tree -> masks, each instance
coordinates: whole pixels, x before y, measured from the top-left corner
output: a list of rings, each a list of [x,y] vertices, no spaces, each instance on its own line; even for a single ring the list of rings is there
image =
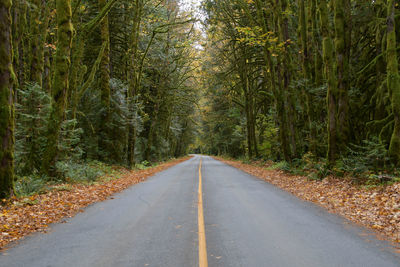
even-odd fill
[[[387,3],[387,85],[391,93],[392,109],[393,114],[394,118],[394,127],[390,143],[389,152],[394,162],[397,166],[400,165],[400,77],[398,68],[396,33],[395,10],[395,0],[389,0]]]
[[[109,138],[109,132],[110,106],[111,97],[110,78],[110,44],[109,29],[109,25],[108,14],[103,19],[101,23],[101,37],[102,43],[105,47],[100,65],[100,79],[101,101],[102,109],[101,120],[103,121],[101,130],[99,137],[99,145],[101,152],[100,159],[106,160],[109,155],[110,151],[110,145],[106,142]],[[99,4],[100,12],[106,6],[107,0],[99,0]]]
[[[349,0],[335,0],[335,43],[337,74],[337,115],[337,135],[339,142],[338,149],[343,150],[349,142],[350,133],[349,116],[349,89],[350,83],[349,79],[350,75],[350,62],[349,64],[351,45],[351,8]]]
[[[15,80],[12,63],[12,44],[11,21],[11,12],[12,0],[1,0],[0,3],[0,82],[0,147],[0,198],[4,198],[12,196],[14,192],[14,127],[14,108],[13,103],[14,99],[13,92],[13,80]]]
[[[47,174],[51,174],[54,173],[55,163],[57,159],[58,145],[62,121],[63,121],[66,103],[66,98],[69,87],[69,78],[70,58],[73,34],[72,17],[71,0],[56,0],[57,20],[57,46],[55,58],[55,64],[54,77],[51,94],[52,95],[51,112],[47,129],[47,142],[42,165],[42,171]]]
[[[334,68],[335,64],[334,57],[334,47],[333,42],[331,36],[331,28],[330,26],[328,8],[326,0],[321,0],[319,4],[319,8],[321,25],[323,56],[325,75],[327,82],[328,89],[327,92],[327,99],[328,121],[328,146],[327,157],[329,165],[333,165],[338,156],[337,131],[337,101],[338,97],[337,84],[336,73]]]
[[[140,60],[139,52],[138,47],[139,47],[140,29],[142,19],[143,5],[143,0],[135,0],[135,13],[133,21],[131,36],[130,49],[132,51],[128,65],[129,67],[128,75],[129,79],[129,87],[127,95],[130,119],[128,130],[128,163],[130,167],[134,166],[135,162],[135,149],[137,130],[134,124],[136,112],[135,107],[135,98],[137,95],[140,83],[142,72],[143,67],[139,66],[144,63],[145,55],[141,57],[144,60]],[[146,50],[147,51],[151,44],[149,43]],[[151,41],[153,40],[154,36],[153,34]]]

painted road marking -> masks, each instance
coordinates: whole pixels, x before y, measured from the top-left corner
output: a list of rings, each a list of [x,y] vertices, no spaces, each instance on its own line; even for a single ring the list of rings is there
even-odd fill
[[[206,246],[205,228],[204,221],[203,205],[202,190],[202,177],[201,173],[202,159],[200,159],[199,168],[199,177],[198,198],[198,224],[199,246],[199,267],[208,267],[207,253]]]

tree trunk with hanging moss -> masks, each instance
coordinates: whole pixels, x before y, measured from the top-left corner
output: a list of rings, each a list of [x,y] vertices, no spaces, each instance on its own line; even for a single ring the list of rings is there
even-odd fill
[[[87,66],[83,65],[82,62],[84,55],[86,42],[89,35],[97,26],[101,24],[103,20],[107,17],[108,13],[117,1],[118,0],[111,0],[104,3],[104,5],[96,16],[77,30],[78,34],[74,41],[73,48],[74,52],[72,57],[71,72],[69,76],[69,89],[68,95],[71,99],[72,118],[76,118],[76,114],[77,110],[78,102],[79,87],[83,85],[84,81],[83,80],[85,75],[87,71]]]
[[[316,87],[321,86],[321,85],[323,74],[322,68],[323,68],[322,56],[320,40],[320,31],[318,11],[317,0],[310,0],[311,2],[312,25],[312,45],[314,52],[314,58],[313,56],[314,64],[314,68],[313,66],[314,74],[314,86]]]
[[[44,60],[40,58],[40,27],[41,21],[40,15],[42,7],[41,4],[41,0],[31,0],[30,24],[30,32],[31,36],[30,41],[30,49],[29,53],[30,61],[29,59],[30,65],[30,80],[37,82],[42,87],[42,68],[43,64],[39,61]]]
[[[400,77],[399,73],[398,66],[396,35],[395,14],[395,0],[389,0],[387,8],[387,85],[391,93],[392,110],[394,117],[394,127],[390,143],[389,153],[392,158],[394,163],[398,166],[400,165]]]
[[[337,79],[338,94],[337,126],[338,147],[339,151],[337,152],[343,152],[349,140],[350,132],[350,128],[348,115],[349,109],[349,98],[348,94],[350,85],[349,77],[350,71],[350,64],[349,66],[351,43],[351,6],[349,0],[334,0],[334,11],[335,15],[334,19],[335,29],[335,40]]]
[[[135,0],[135,14],[133,20],[133,24],[132,28],[130,48],[131,50],[131,54],[129,62],[129,71],[128,75],[129,79],[129,85],[128,92],[127,96],[130,120],[128,128],[128,149],[127,153],[128,159],[128,165],[133,168],[135,164],[135,155],[136,133],[136,129],[134,125],[135,118],[136,120],[134,103],[140,82],[139,58],[138,54],[139,36],[140,26],[142,17],[143,1],[141,0]]]
[[[50,10],[49,3],[47,3],[43,0],[33,0],[31,3],[30,24],[30,49],[29,53],[30,61],[30,80],[35,82],[42,87],[42,83],[44,70],[44,48],[47,36],[48,27],[50,16]]]
[[[328,87],[327,92],[327,99],[328,121],[327,132],[328,130],[328,148],[327,155],[328,165],[331,166],[333,165],[337,158],[337,123],[336,119],[337,101],[337,82],[335,72],[334,45],[331,36],[331,29],[329,19],[329,15],[328,8],[326,0],[321,0],[319,4],[320,19],[321,27],[323,55],[325,78],[326,78]]]
[[[12,196],[14,192],[14,131],[13,80],[15,79],[13,70],[12,59],[12,40],[11,17],[11,12],[12,0],[0,0],[0,198],[6,198]]]
[[[42,164],[42,172],[48,175],[54,174],[58,151],[58,144],[61,126],[63,120],[66,102],[66,98],[69,86],[69,76],[70,60],[73,31],[72,21],[71,0],[56,0],[57,20],[57,46],[55,58],[55,63],[54,80],[53,80],[51,93],[52,97],[51,112],[48,124],[47,133],[47,142]]]
[[[284,96],[282,90],[280,90],[280,86],[277,85],[277,81],[280,82],[280,77],[276,77],[276,67],[270,51],[269,49],[270,43],[266,42],[263,49],[264,53],[263,52],[264,59],[266,63],[265,69],[265,73],[268,77],[267,78],[271,87],[272,92],[274,96],[277,112],[277,116],[279,131],[279,139],[281,143],[283,155],[283,159],[289,162],[291,159],[290,150],[290,146],[288,138],[288,134],[289,130],[287,128],[285,109]],[[266,16],[264,16],[264,3],[260,0],[255,1],[257,13],[257,18],[262,26],[263,35],[264,34],[268,33],[270,30]]]
[[[17,86],[21,86],[22,87],[29,78],[28,76],[29,72],[28,69],[28,65],[25,59],[28,53],[27,34],[27,19],[26,17],[28,4],[23,1],[18,1],[13,3],[13,11],[12,15],[13,25],[13,52],[14,50],[13,63],[14,71],[16,75],[17,79],[15,82]]]
[[[308,5],[306,10],[305,0],[299,0],[298,4],[300,9],[299,16],[299,28],[301,44],[301,48],[303,76],[306,81],[304,86],[309,89],[314,86],[313,81],[312,60],[311,53],[312,29],[312,16],[311,3],[312,2],[308,1]],[[308,120],[309,134],[309,149],[313,155],[317,155],[316,142],[316,129],[314,121],[316,116],[314,107],[315,103],[314,102],[313,96],[309,90],[305,91],[306,103],[306,107]]]
[[[276,0],[276,16],[278,20],[278,24],[277,26],[279,34],[279,42],[284,45],[282,48],[282,54],[279,60],[281,64],[277,65],[282,69],[282,74],[281,90],[283,90],[283,93],[286,104],[286,110],[285,110],[287,121],[288,126],[289,134],[288,134],[291,146],[291,154],[290,159],[297,155],[297,145],[296,138],[297,140],[297,135],[294,123],[295,119],[295,106],[295,102],[292,90],[290,86],[291,78],[291,73],[290,69],[291,65],[291,59],[289,53],[289,48],[291,44],[289,33],[289,21],[288,2],[285,0]]]
[[[101,101],[102,112],[101,113],[101,125],[99,139],[100,159],[104,160],[109,161],[109,156],[110,149],[108,145],[107,146],[110,137],[108,133],[108,124],[110,113],[110,100],[111,96],[110,81],[110,47],[109,24],[108,15],[106,15],[102,21],[100,26],[101,28],[101,38],[102,42],[105,47],[100,65],[100,79]],[[108,0],[98,0],[100,11],[106,6]]]

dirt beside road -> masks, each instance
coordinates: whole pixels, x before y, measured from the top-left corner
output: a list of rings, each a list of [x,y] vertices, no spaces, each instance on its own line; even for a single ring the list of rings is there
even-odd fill
[[[85,207],[96,202],[102,201],[108,198],[113,194],[121,191],[135,184],[142,182],[147,178],[157,173],[189,159],[191,157],[186,157],[166,162],[154,167],[143,170],[132,170],[134,171],[123,170],[122,178],[105,177],[92,185],[78,184],[63,184],[55,186],[51,191],[44,194],[34,195],[30,197],[14,199],[8,205],[0,206],[0,248],[4,248],[8,244],[34,232],[45,232],[49,224],[59,222],[64,218],[68,218],[73,217],[77,212],[82,212]]]

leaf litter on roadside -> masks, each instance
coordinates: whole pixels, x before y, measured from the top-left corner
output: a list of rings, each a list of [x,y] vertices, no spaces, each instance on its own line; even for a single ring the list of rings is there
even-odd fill
[[[124,170],[121,178],[115,179],[108,177],[96,183],[90,185],[84,184],[65,184],[54,186],[50,192],[43,194],[20,198],[13,198],[9,201],[3,201],[3,206],[0,205],[0,248],[4,248],[8,244],[34,232],[45,232],[49,224],[59,222],[64,218],[68,218],[73,217],[77,212],[82,212],[85,207],[93,203],[103,201],[113,194],[122,191],[130,186],[141,182],[150,176],[188,159],[187,157],[161,164],[153,168],[132,171]]]
[[[400,245],[400,183],[372,188],[367,188],[354,185],[349,180],[332,177],[328,177],[321,181],[308,179],[307,177],[288,174],[281,170],[271,170],[261,166],[246,164],[236,161],[223,159],[218,157],[217,159],[242,170],[252,175],[262,179],[304,200],[313,202],[327,209],[328,211],[339,214],[352,221],[382,234],[388,239],[398,245]]]

